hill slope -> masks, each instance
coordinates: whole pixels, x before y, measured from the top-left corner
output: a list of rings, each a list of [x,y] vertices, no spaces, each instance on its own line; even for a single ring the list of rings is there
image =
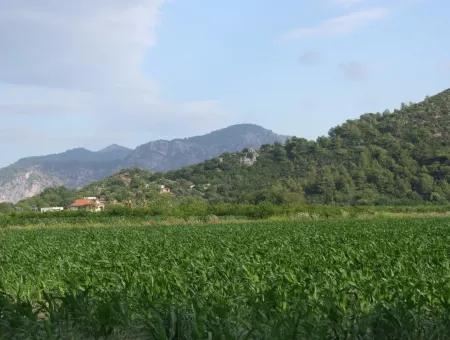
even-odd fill
[[[270,201],[276,203],[303,202],[315,203],[366,204],[416,203],[425,202],[450,202],[450,89],[418,104],[406,105],[392,113],[365,114],[356,120],[351,120],[329,131],[329,135],[313,141],[293,137],[283,145],[279,144],[263,146],[257,153],[251,150],[223,155],[199,164],[164,174],[152,174],[140,171],[126,171],[85,188],[84,192],[104,196],[111,199],[131,199],[137,202],[146,201],[154,196],[158,184],[167,184],[178,197],[192,196],[201,197],[211,201],[234,202],[253,202]]]
[[[217,156],[224,152],[235,152],[247,147],[258,148],[262,145],[286,140],[286,138],[256,125],[242,124],[222,129],[203,136],[194,137],[169,141],[162,140],[148,143],[131,150],[117,145],[112,145],[102,150],[95,152],[80,148],[53,155],[25,158],[6,168],[0,169],[0,202],[15,202],[38,194],[47,188],[64,185],[69,188],[78,188],[111,175],[125,168],[134,167],[154,171],[166,171],[197,163]]]

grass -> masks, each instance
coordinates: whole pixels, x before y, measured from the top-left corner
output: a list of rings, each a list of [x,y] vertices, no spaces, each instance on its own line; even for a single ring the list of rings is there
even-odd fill
[[[114,226],[119,225],[136,226],[173,225],[190,225],[228,223],[245,223],[252,221],[270,220],[275,221],[305,221],[327,219],[346,219],[403,218],[450,217],[450,206],[446,205],[389,206],[341,206],[275,205],[267,203],[257,205],[243,204],[209,204],[198,202],[175,206],[151,206],[144,208],[135,208],[131,209],[119,206],[110,207],[104,212],[95,214],[81,211],[77,212],[69,211],[53,213],[21,212],[0,213],[0,228],[46,227],[93,227],[107,225]]]
[[[322,339],[326,338],[409,339],[450,338],[450,218],[391,218],[364,219],[347,218],[324,220],[277,220],[212,224],[159,226],[132,225],[133,219],[95,221],[98,228],[74,227],[0,230],[0,338],[9,339],[140,339]]]

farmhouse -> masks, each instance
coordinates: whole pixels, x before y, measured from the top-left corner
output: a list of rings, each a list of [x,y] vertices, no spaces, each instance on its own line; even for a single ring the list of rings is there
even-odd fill
[[[104,202],[100,200],[96,197],[84,197],[86,198],[76,200],[70,205],[69,209],[73,211],[81,211],[100,212],[104,210],[105,206]]]

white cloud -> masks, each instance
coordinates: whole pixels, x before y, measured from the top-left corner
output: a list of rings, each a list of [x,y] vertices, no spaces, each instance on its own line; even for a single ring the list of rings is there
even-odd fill
[[[315,26],[297,28],[287,33],[284,38],[288,40],[302,39],[304,38],[334,36],[349,34],[376,21],[383,19],[390,13],[386,8],[373,8],[361,11],[356,11],[346,15],[333,18],[324,21]]]
[[[147,86],[141,76],[139,68],[145,52],[154,42],[154,30],[159,18],[159,10],[163,0],[129,0],[125,2],[116,0],[97,0],[93,1],[79,0],[73,2],[49,0],[39,1],[39,5],[32,5],[29,1],[7,0],[0,3],[0,44],[2,51],[0,58],[0,81],[8,83],[85,90],[102,89],[118,86]]]
[[[27,0],[0,0],[0,114],[4,126],[13,131],[21,131],[24,119],[30,128],[48,135],[55,150],[43,149],[42,153],[77,146],[101,147],[101,143],[117,142],[132,145],[155,138],[173,135],[185,128],[184,136],[201,130],[220,127],[222,123],[229,123],[232,118],[218,102],[202,98],[180,103],[163,100],[160,96],[157,83],[146,77],[141,68],[145,56],[156,42],[156,28],[160,20],[160,12],[166,0],[80,0],[72,1],[50,0],[31,1]],[[0,133],[0,144],[8,142]],[[68,138],[68,129],[74,129]]]

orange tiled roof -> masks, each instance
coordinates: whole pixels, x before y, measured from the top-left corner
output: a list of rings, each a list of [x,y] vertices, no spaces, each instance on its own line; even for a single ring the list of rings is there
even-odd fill
[[[83,199],[76,199],[71,205],[71,207],[82,207],[89,206],[93,205],[93,202],[89,200]]]

